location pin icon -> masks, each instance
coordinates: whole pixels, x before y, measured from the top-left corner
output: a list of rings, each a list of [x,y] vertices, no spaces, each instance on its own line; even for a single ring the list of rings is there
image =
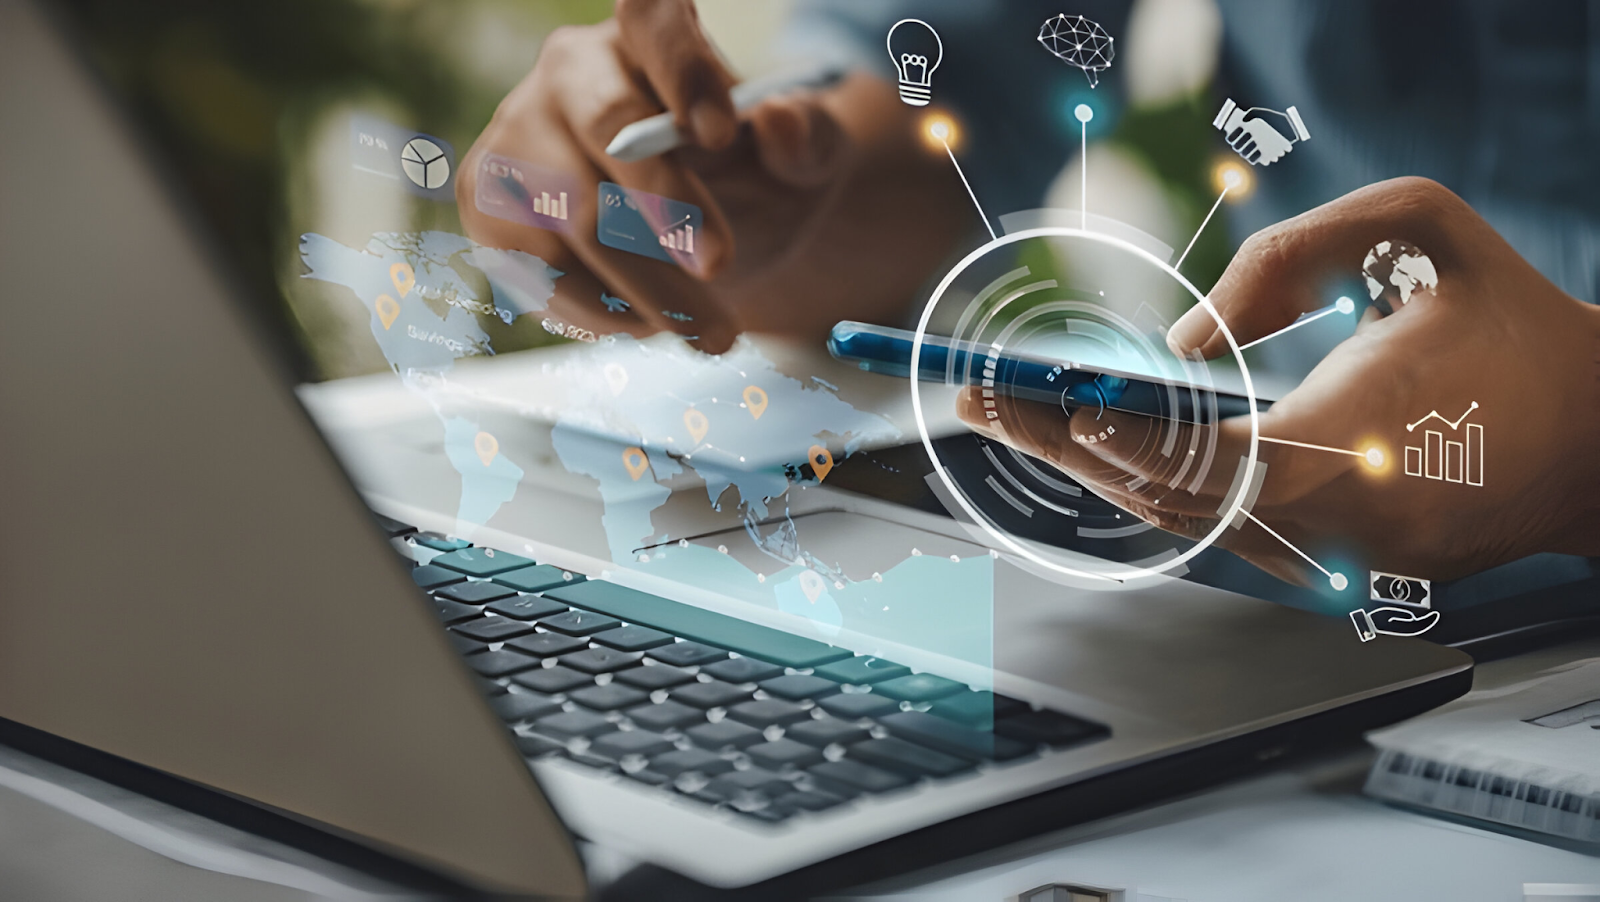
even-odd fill
[[[497,439],[491,434],[485,431],[479,431],[474,438],[474,448],[479,458],[486,467],[490,465],[500,451]]]
[[[644,451],[637,447],[629,447],[622,453],[622,460],[625,467],[634,481],[639,480],[649,467],[648,459]]]
[[[690,408],[683,414],[683,421],[693,440],[697,445],[702,441],[708,430],[709,422],[705,414],[694,408]]]
[[[759,420],[768,406],[768,397],[764,390],[757,386],[747,386],[743,393],[744,400],[749,411],[754,419]]]
[[[386,331],[390,329],[400,313],[400,304],[392,297],[385,294],[378,296],[374,303],[375,310],[383,326]]]
[[[619,395],[625,388],[630,378],[625,368],[619,364],[614,362],[606,364],[603,371],[606,380],[614,396]]]
[[[833,467],[834,463],[830,452],[824,447],[820,445],[812,445],[807,456],[819,483],[824,480]]]
[[[807,569],[800,574],[799,579],[800,587],[810,603],[814,604],[819,596],[825,589],[825,582],[822,576],[813,570]]]
[[[408,264],[401,262],[393,265],[390,269],[391,280],[403,299],[415,285],[415,274],[413,268]]]

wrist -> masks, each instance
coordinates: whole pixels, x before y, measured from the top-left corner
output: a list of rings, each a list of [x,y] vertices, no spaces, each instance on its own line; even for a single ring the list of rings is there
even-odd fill
[[[1573,430],[1566,436],[1552,436],[1551,441],[1576,441],[1572,456],[1578,464],[1573,469],[1576,479],[1567,498],[1566,515],[1561,518],[1563,527],[1555,538],[1552,550],[1592,557],[1600,557],[1600,470],[1588,465],[1600,447],[1600,305],[1576,302],[1578,309],[1578,319],[1586,341],[1572,406]]]

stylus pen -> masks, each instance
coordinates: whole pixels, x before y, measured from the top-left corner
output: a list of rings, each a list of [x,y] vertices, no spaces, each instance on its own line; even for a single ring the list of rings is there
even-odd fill
[[[843,77],[845,70],[834,63],[781,71],[738,84],[730,90],[730,97],[736,111],[741,113],[767,99],[794,90],[829,87]],[[635,162],[670,151],[685,143],[685,137],[676,126],[669,111],[632,123],[622,128],[605,149],[608,155],[622,162]]]

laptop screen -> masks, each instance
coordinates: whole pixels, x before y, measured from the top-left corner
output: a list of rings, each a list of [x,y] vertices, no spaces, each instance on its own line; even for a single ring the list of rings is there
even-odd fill
[[[1599,434],[1600,180],[1587,156],[1594,139],[1592,14],[1584,5],[1301,3],[1264,7],[1224,0],[1081,4],[1071,15],[1046,2],[680,2],[614,8],[605,0],[228,4],[63,2],[94,60],[199,208],[249,295],[284,332],[311,408],[366,490],[465,538],[533,537],[542,553],[706,588],[796,616],[826,638],[846,629],[985,664],[996,559],[1075,587],[1109,588],[1182,577],[1330,614],[1399,611],[1355,622],[1407,634],[1494,600],[1538,598],[1537,619],[1583,613],[1600,545],[1600,485],[1585,464]]]

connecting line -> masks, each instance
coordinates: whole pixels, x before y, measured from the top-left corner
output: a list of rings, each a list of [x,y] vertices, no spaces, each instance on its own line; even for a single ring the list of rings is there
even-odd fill
[[[1259,441],[1298,447],[1348,455],[1366,459],[1367,454],[1359,451],[1325,446],[1263,436],[1258,436]]]
[[[1306,559],[1306,563],[1320,570],[1334,588],[1342,591],[1349,583],[1342,573],[1328,573],[1328,569],[1311,559],[1309,554],[1298,549],[1289,541],[1272,530],[1272,526],[1268,526],[1257,519],[1255,514],[1241,508],[1239,512],[1249,518],[1251,522],[1267,531],[1267,536],[1271,536],[1283,543],[1283,547]]]
[[[941,143],[945,148],[949,157],[979,214],[989,232],[992,240],[997,240],[997,235],[984,212],[951,149],[947,141],[940,137]]]
[[[1172,269],[1178,270],[1202,233],[1213,217],[1229,190],[1231,190],[1232,185],[1225,185],[1212,207]]]
[[[1241,351],[1257,345],[1333,313],[1347,312],[1341,308],[1341,304],[1335,303],[1315,313],[1306,315],[1280,330],[1240,346]]]
[[[1082,214],[1082,227],[1084,231],[1088,231],[1087,224],[1087,147],[1086,141],[1087,131],[1087,121],[1081,121],[1082,129],[1081,150],[1080,154],[1082,174],[1081,193],[1080,191]]]

